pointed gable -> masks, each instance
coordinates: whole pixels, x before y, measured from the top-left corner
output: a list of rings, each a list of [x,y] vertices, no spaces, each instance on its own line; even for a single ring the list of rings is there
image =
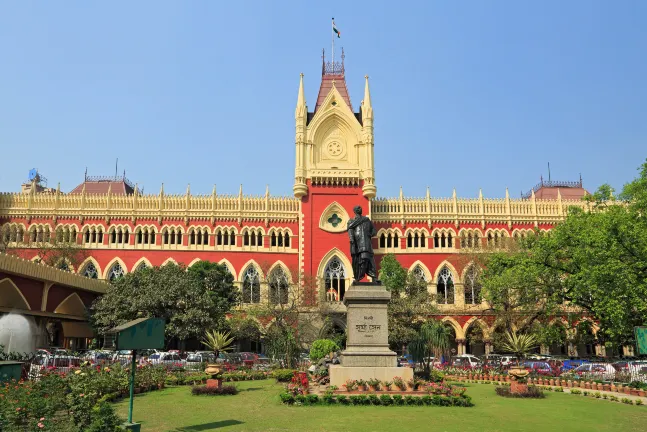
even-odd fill
[[[325,59],[322,55],[322,79],[314,111],[316,113],[317,109],[321,106],[333,87],[333,81],[335,87],[339,92],[342,98],[351,110],[353,110],[345,79],[344,60],[345,56],[342,48],[342,59],[341,63],[332,61],[330,62],[325,62]]]

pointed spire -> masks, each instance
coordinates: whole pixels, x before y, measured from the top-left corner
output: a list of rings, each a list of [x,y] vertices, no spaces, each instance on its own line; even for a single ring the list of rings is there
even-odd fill
[[[400,186],[400,189],[399,196],[401,200],[403,197],[403,190],[402,186]]]
[[[242,197],[243,195],[243,186],[244,185],[240,184],[239,192],[239,196]]]
[[[136,182],[134,190],[134,194],[135,196],[139,194],[138,182],[137,184]]]
[[[479,189],[479,199],[482,200],[483,198],[482,189]]]
[[[269,197],[269,184],[266,185],[266,189],[265,196],[268,197]]]
[[[365,75],[365,87],[363,104],[365,108],[370,108],[372,107],[370,95],[369,83],[369,79],[368,75]]]
[[[306,104],[304,89],[304,83],[303,79],[304,75],[302,72],[300,75],[300,81],[298,95],[297,106],[302,106]]]
[[[190,182],[187,186],[186,195],[190,195],[191,191],[190,193]]]
[[[427,185],[426,192],[426,198],[429,199],[430,197],[430,189]]]
[[[164,183],[161,184],[160,195],[164,195]]]
[[[510,199],[509,192],[508,188],[506,186],[506,191],[505,196],[506,200],[509,200]]]
[[[216,196],[217,195],[216,190],[216,184],[214,184],[212,191],[212,195]]]
[[[59,181],[57,185],[56,192],[58,194],[60,194],[60,183]]]
[[[457,195],[456,193],[456,189],[454,187],[453,189],[452,198],[455,199],[456,199]]]

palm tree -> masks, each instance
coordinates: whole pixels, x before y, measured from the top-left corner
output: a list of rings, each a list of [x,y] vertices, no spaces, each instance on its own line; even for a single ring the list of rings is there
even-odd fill
[[[423,324],[419,331],[415,340],[409,344],[409,349],[415,361],[422,362],[426,375],[430,376],[431,360],[428,358],[432,356],[438,359],[449,350],[449,345],[450,333],[448,328],[443,324],[437,321],[433,321]]]
[[[517,366],[519,366],[520,359],[526,356],[532,349],[536,347],[538,342],[536,336],[532,334],[518,334],[515,332],[506,332],[506,341],[502,342],[502,347],[504,350],[514,354],[517,359]]]
[[[206,331],[205,338],[202,343],[213,351],[216,359],[218,358],[220,352],[231,350],[230,346],[233,342],[234,338],[230,336],[230,332],[222,332],[214,330],[210,331]]]

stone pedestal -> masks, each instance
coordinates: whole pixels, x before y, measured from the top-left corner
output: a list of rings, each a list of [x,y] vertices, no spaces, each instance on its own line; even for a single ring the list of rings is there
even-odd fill
[[[387,308],[391,295],[381,284],[367,283],[356,283],[346,292],[343,301],[347,308],[347,337],[346,350],[341,353],[341,365],[331,366],[330,371],[330,384],[340,387],[349,379],[366,379],[376,378],[383,381],[399,376],[406,380],[413,378],[413,369],[405,367],[397,367],[396,353],[390,350],[388,344],[388,325]]]

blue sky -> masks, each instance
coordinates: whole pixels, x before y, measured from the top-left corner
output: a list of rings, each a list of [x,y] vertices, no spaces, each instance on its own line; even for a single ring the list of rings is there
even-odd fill
[[[210,193],[215,182],[220,193],[236,193],[241,182],[246,193],[262,194],[269,183],[272,194],[291,195],[294,171],[294,113],[300,72],[304,73],[308,106],[313,110],[319,85],[322,47],[330,50],[330,18],[334,16],[343,37],[337,41],[346,51],[346,78],[355,108],[363,97],[363,75],[369,74],[375,115],[375,150],[378,196],[396,196],[401,185],[408,196],[423,196],[428,185],[433,196],[449,196],[454,186],[459,196],[476,196],[480,187],[486,197],[503,196],[507,186],[514,197],[546,176],[549,161],[553,180],[576,180],[581,173],[589,191],[606,182],[617,188],[637,175],[636,169],[647,156],[647,1],[605,1],[321,2],[241,2],[189,1],[41,2],[0,2],[0,160],[0,191],[17,191],[32,167],[38,168],[54,187],[58,181],[66,192],[82,181],[86,166],[90,175],[112,175],[118,157],[120,170],[150,193],[158,193],[162,181],[168,193],[184,193],[189,182],[193,193]]]

